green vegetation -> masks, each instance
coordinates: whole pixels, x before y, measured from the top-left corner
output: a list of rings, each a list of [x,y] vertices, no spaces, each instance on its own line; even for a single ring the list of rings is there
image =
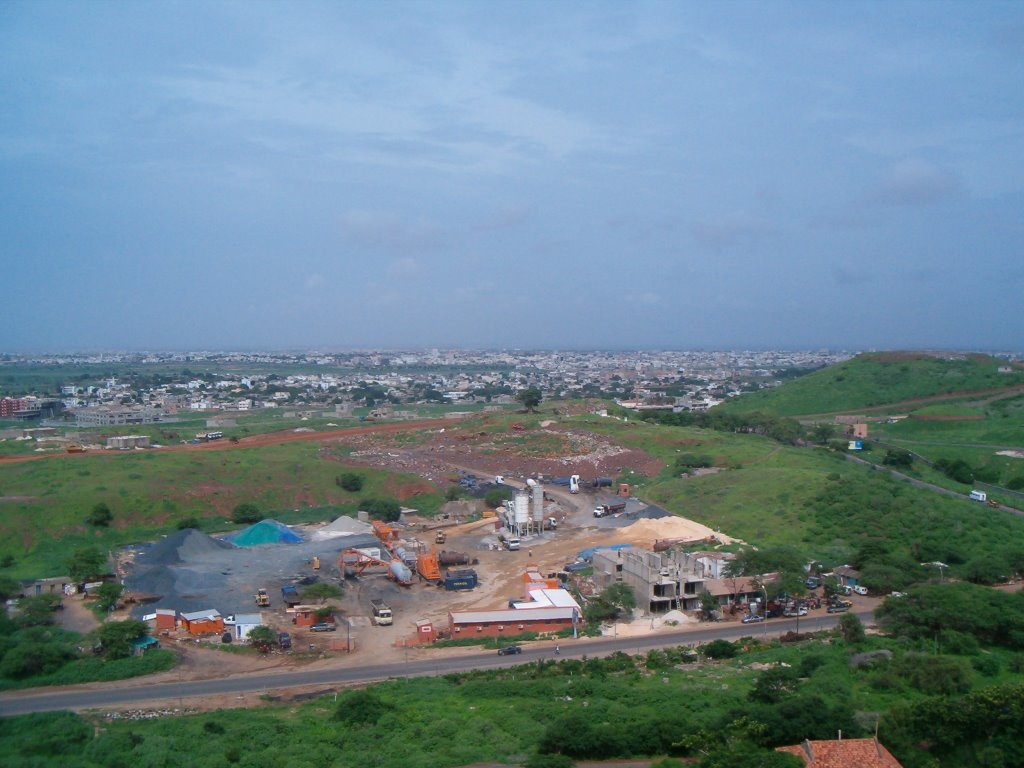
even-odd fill
[[[263,515],[259,508],[253,502],[244,502],[237,505],[232,509],[231,516],[232,523],[248,525],[259,522],[263,519]]]
[[[792,416],[856,411],[860,409],[893,404],[924,397],[993,389],[1024,385],[1024,370],[998,374],[997,368],[1005,362],[982,354],[951,360],[923,353],[865,353],[845,362],[825,368],[789,382],[785,386],[751,393],[730,400],[717,408],[732,413],[751,413],[757,411],[785,416]]]
[[[772,747],[834,737],[838,728],[848,737],[869,737],[875,731],[907,768],[1016,765],[1010,746],[1022,736],[1024,689],[1019,651],[991,645],[969,657],[942,648],[937,655],[932,638],[861,636],[846,639],[843,631],[828,639],[765,645],[750,637],[736,643],[717,641],[698,648],[703,662],[687,647],[654,650],[635,658],[620,653],[601,659],[546,661],[505,669],[396,680],[300,704],[214,712],[144,721],[107,721],[97,730],[88,719],[61,713],[0,720],[0,752],[11,767],[34,765],[39,756],[60,754],[66,768],[177,761],[187,752],[191,765],[213,766],[236,762],[250,766],[363,765],[439,768],[479,762],[504,762],[543,766],[567,765],[566,760],[650,757],[695,758],[698,766],[787,765],[774,762]],[[853,654],[868,651],[877,653],[852,665]],[[937,720],[951,731],[935,739]],[[993,746],[1001,751],[1003,762],[993,761]]]
[[[0,502],[0,557],[17,558],[9,567],[9,575],[20,578],[64,574],[69,552],[82,547],[94,547],[105,553],[121,545],[154,538],[176,529],[181,520],[209,532],[232,530],[230,511],[240,503],[251,502],[266,516],[288,523],[319,522],[358,510],[360,497],[334,484],[345,459],[314,443],[292,443],[258,448],[185,452],[119,452],[0,465],[0,484],[5,498]],[[371,498],[394,498],[427,514],[434,514],[443,503],[442,493],[421,478],[361,466],[357,472],[365,479],[362,493]],[[114,518],[108,527],[94,527],[85,522],[88,514],[101,501],[109,507]]]

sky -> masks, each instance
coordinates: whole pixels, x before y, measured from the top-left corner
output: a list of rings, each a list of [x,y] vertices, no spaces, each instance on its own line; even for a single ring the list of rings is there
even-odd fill
[[[1024,350],[1024,3],[1016,2],[527,2],[5,2],[0,3],[0,263],[4,272],[0,351],[415,348],[783,348]]]

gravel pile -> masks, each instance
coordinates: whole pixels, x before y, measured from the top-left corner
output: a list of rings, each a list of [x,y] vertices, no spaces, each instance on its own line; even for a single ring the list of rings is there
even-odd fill
[[[129,591],[152,598],[134,609],[132,614],[138,617],[160,608],[175,609],[182,613],[216,608],[223,615],[251,612],[255,609],[254,596],[258,588],[268,589],[274,609],[280,607],[280,586],[318,580],[336,582],[341,578],[337,563],[341,549],[349,547],[381,547],[380,541],[371,534],[356,534],[324,541],[237,547],[198,531],[180,531],[162,540],[138,556],[125,579],[125,586]],[[311,565],[312,557],[320,557],[322,569],[313,572]]]

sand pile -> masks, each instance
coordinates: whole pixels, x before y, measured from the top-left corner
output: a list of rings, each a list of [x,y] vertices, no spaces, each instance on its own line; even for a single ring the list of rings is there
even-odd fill
[[[312,535],[313,540],[324,540],[338,537],[373,533],[373,528],[369,523],[363,522],[348,516],[341,516],[330,523],[316,530]]]
[[[642,519],[632,524],[619,529],[616,533],[617,537],[646,548],[652,548],[656,540],[663,539],[680,539],[695,540],[713,537],[724,543],[731,543],[733,539],[706,526],[684,518],[673,516],[668,516],[655,519]]]

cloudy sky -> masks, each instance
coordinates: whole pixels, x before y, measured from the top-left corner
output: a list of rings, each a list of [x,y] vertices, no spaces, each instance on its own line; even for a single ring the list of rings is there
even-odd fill
[[[1017,2],[279,2],[6,2],[0,3],[0,256],[4,270],[1,351],[401,347],[928,348],[1024,350],[1024,4]]]

